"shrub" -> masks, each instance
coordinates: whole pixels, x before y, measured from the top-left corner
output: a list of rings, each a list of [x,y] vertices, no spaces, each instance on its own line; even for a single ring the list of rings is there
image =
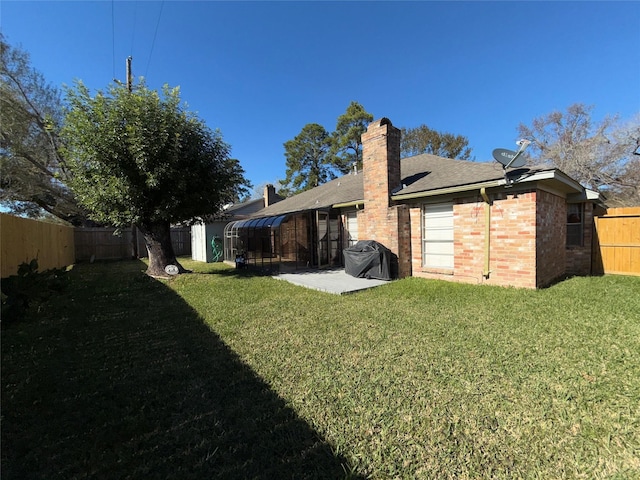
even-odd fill
[[[2,298],[1,310],[3,325],[23,318],[29,309],[40,305],[53,295],[64,290],[67,278],[65,268],[46,270],[38,273],[38,259],[33,259],[28,263],[23,263],[19,266],[17,274],[2,280],[1,288]]]

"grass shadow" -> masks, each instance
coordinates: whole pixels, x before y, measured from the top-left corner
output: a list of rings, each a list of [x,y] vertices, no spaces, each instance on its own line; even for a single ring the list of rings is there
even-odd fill
[[[43,310],[2,330],[2,471],[3,479],[62,478],[297,479],[359,478],[350,467],[313,428],[304,421],[215,334],[201,320],[197,313],[169,288],[141,273],[147,267],[141,262],[122,262],[115,264],[82,264],[70,271],[69,289],[49,302]]]

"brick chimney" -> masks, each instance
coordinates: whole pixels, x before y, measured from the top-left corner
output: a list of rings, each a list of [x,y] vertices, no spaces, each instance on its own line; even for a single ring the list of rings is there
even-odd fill
[[[263,199],[264,197],[264,206],[265,208],[275,203],[277,203],[278,200],[276,196],[276,193],[274,185],[270,184],[266,184],[264,188]]]
[[[392,191],[400,185],[400,130],[392,125],[390,119],[382,118],[371,123],[361,138],[363,147],[363,156],[364,192],[366,208],[387,209],[390,205],[390,196]]]
[[[365,207],[359,216],[359,223],[363,233],[362,239],[375,240],[389,248],[395,257],[391,267],[392,273],[400,277],[411,275],[410,226],[409,211],[407,205],[393,205],[391,199],[392,192],[401,185],[400,154],[400,146],[401,132],[386,117],[371,123],[366,132],[362,135],[363,157],[364,195]]]

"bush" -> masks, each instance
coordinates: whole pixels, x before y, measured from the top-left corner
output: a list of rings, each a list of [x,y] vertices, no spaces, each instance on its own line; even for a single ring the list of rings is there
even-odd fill
[[[3,325],[23,318],[26,314],[30,307],[37,307],[53,295],[64,290],[66,282],[66,268],[50,269],[39,273],[37,259],[33,259],[28,263],[23,263],[19,266],[17,274],[2,280],[1,288],[2,298],[1,310]]]

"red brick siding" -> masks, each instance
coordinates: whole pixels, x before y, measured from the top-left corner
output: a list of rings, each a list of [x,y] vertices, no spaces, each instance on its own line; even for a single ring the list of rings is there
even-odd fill
[[[413,268],[413,275],[426,278],[438,278],[463,282],[532,288],[536,288],[536,258],[535,254],[536,230],[536,191],[506,193],[489,195],[492,202],[491,211],[489,265],[489,277],[483,276],[485,261],[485,203],[480,196],[457,199],[454,205],[454,272],[435,272],[423,268],[421,255],[422,243],[420,227],[421,223],[421,208],[411,208],[411,227],[417,228],[417,232],[412,232]]]
[[[462,279],[466,278],[470,281],[484,282],[482,275],[484,269],[485,229],[485,203],[479,196],[476,198],[460,199],[454,206],[454,263],[455,275]]]
[[[359,230],[361,239],[376,240],[391,250],[397,261],[393,268],[397,268],[397,274],[402,277],[411,275],[411,266],[410,259],[411,251],[408,207],[402,205],[390,206],[392,190],[400,185],[400,130],[393,126],[385,119],[373,122],[362,136],[363,152],[363,165],[365,210],[358,213]]]
[[[492,201],[491,210],[491,220],[490,265],[489,276],[483,282],[491,284],[532,288],[536,288],[536,261],[535,252],[536,230],[536,191],[525,191],[523,192],[506,192],[489,196]],[[483,239],[483,234],[477,237]]]
[[[537,210],[536,219],[538,235],[536,240],[537,274],[536,287],[544,287],[565,274],[566,216],[566,202],[564,198],[545,191],[538,191],[536,208]]]

